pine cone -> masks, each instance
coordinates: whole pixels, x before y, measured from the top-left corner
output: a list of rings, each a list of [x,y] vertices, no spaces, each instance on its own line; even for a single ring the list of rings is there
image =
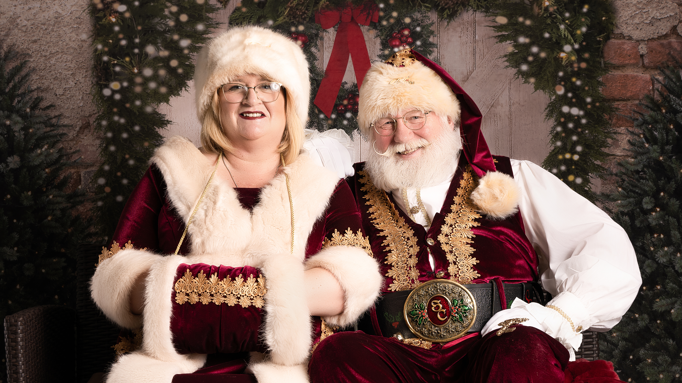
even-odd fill
[[[308,21],[309,17],[308,1],[304,0],[290,0],[286,7],[286,18],[293,23],[304,23]]]

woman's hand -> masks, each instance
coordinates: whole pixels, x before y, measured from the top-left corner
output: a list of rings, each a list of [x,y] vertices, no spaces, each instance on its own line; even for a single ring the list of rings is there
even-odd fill
[[[141,315],[143,311],[145,303],[144,299],[146,287],[146,279],[149,273],[148,270],[147,272],[140,274],[135,281],[131,289],[129,302],[130,306],[130,310],[133,314],[137,315]]]
[[[341,314],[344,310],[345,302],[345,293],[340,284],[333,274],[323,268],[317,267],[304,271],[304,280],[306,292],[306,297],[311,316],[333,316]]]

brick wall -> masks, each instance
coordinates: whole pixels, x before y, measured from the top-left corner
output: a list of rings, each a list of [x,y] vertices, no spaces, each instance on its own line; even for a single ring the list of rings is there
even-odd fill
[[[658,77],[659,67],[674,63],[673,57],[682,62],[682,26],[680,22],[680,8],[682,0],[659,0],[655,1],[637,0],[614,0],[617,19],[617,28],[604,48],[604,63],[612,72],[602,78],[604,85],[603,94],[614,103],[617,113],[610,117],[613,125],[620,134],[611,145],[610,152],[616,155],[607,165],[610,169],[615,169],[615,163],[626,155],[623,150],[627,145],[626,129],[633,126],[633,121],[626,116],[636,116],[636,111],[643,110],[637,105],[647,95],[655,95],[655,89],[661,87],[651,77]],[[615,179],[608,179],[602,184],[601,191],[608,192],[615,183]]]

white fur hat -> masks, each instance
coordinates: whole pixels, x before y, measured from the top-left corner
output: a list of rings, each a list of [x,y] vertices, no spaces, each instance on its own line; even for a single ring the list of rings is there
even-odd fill
[[[401,109],[407,107],[416,107],[428,111],[433,111],[441,116],[449,116],[456,124],[459,120],[460,112],[460,103],[450,87],[443,82],[438,74],[418,61],[414,61],[408,66],[399,66],[391,63],[375,62],[365,76],[359,95],[358,121],[360,130],[365,136],[369,137],[370,124],[380,118],[389,114],[398,115]]]
[[[226,32],[214,38],[202,49],[197,58],[195,77],[196,103],[199,120],[203,121],[204,115],[210,106],[213,95],[220,86],[231,81],[236,77],[245,74],[257,74],[266,76],[282,84],[295,104],[295,109],[301,121],[305,124],[307,120],[310,96],[310,85],[308,63],[302,49],[290,38],[266,28],[254,26],[232,27]]]

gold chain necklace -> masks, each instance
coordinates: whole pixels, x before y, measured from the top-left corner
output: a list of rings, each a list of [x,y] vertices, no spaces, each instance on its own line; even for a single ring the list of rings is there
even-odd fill
[[[222,160],[224,165],[228,172],[235,186],[235,188],[239,188],[228,166],[227,165],[224,155],[223,157],[221,152],[221,154]]]
[[[418,187],[416,190],[416,195],[418,206],[410,207],[409,199],[408,198],[407,189],[401,189],[404,202],[406,207],[407,213],[414,222],[414,214],[421,212],[424,217],[426,223],[425,227],[430,227],[432,222],[426,210],[421,198],[420,194],[420,190]]]

